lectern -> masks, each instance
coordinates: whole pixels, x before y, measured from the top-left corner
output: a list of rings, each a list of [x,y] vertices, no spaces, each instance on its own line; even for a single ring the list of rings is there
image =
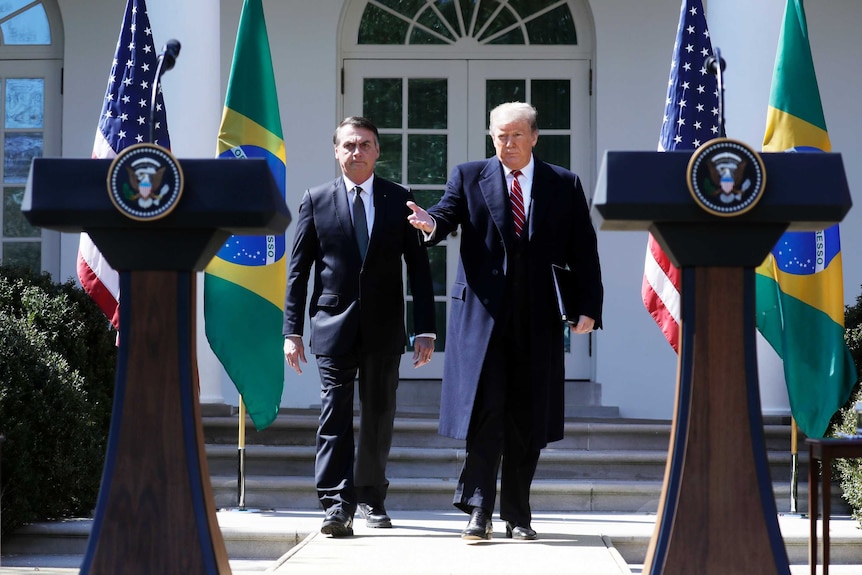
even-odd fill
[[[181,196],[169,212],[153,220],[126,215],[109,192],[111,160],[38,158],[33,161],[22,210],[32,225],[65,232],[86,231],[120,277],[120,325],[118,361],[112,418],[106,458],[96,512],[81,573],[106,574],[231,573],[226,551],[217,521],[204,448],[195,353],[195,271],[202,270],[230,235],[262,235],[283,233],[291,216],[264,160],[191,159],[178,162],[182,182]],[[160,192],[148,179],[163,175],[157,169],[134,160],[132,170],[138,169],[155,195],[127,187],[121,192],[143,206]]]
[[[760,201],[737,215],[718,215],[702,208],[689,185],[691,152],[606,152],[593,205],[593,214],[602,230],[649,230],[682,273],[682,327],[675,405],[668,459],[655,529],[643,569],[647,574],[752,575],[789,575],[788,558],[779,527],[763,432],[755,347],[755,268],[762,263],[785,230],[821,230],[842,220],[852,204],[840,154],[827,153],[761,153],[765,182]]]

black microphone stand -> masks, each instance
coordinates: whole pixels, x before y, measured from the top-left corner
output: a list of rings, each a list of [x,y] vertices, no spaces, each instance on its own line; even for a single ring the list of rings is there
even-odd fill
[[[149,143],[154,143],[154,131],[156,104],[157,97],[160,86],[160,80],[162,75],[173,68],[180,50],[181,46],[179,41],[173,39],[168,41],[163,49],[162,53],[158,55],[156,71],[152,87],[150,107],[149,128]]]

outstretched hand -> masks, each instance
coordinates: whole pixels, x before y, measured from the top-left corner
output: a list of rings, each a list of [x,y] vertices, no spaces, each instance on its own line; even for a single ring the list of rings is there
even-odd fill
[[[414,227],[426,233],[431,233],[434,229],[434,219],[421,207],[413,201],[409,201],[405,204],[414,212],[408,216],[408,222]]]

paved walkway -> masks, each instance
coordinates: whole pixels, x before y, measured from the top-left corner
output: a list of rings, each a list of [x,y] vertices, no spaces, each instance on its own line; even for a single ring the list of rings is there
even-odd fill
[[[497,519],[492,541],[468,544],[460,539],[460,532],[467,523],[467,515],[454,511],[393,511],[393,529],[368,529],[361,518],[354,523],[355,536],[347,538],[330,538],[319,533],[322,511],[220,511],[217,516],[225,538],[233,575],[259,575],[263,573],[306,575],[338,574],[411,575],[506,575],[510,574],[571,575],[613,575],[642,573],[642,564],[626,564],[622,555],[642,555],[654,529],[655,514],[535,513],[533,525],[541,537],[536,541],[513,541],[505,538],[504,524]],[[69,575],[77,573],[82,557],[73,555],[2,557],[0,575],[35,573],[42,575]],[[832,575],[859,575],[862,571],[862,533],[856,520],[835,518],[831,523],[833,544],[850,543],[854,556],[858,545],[859,561],[829,567]],[[799,516],[781,515],[779,522],[784,537],[807,538],[808,520]],[[792,575],[808,575],[809,566],[798,561],[790,569]],[[245,556],[263,557],[267,559],[242,559],[235,549],[244,549]],[[292,539],[300,542],[292,547],[284,541]]]

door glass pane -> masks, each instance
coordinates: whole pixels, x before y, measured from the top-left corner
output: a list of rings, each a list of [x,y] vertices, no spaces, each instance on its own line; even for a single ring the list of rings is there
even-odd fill
[[[536,156],[547,162],[571,169],[570,163],[571,151],[571,139],[569,135],[549,135],[540,133],[537,144],[534,149]]]
[[[412,129],[445,129],[448,124],[448,116],[447,96],[448,82],[444,77],[443,79],[408,79],[408,127]]]
[[[40,78],[9,78],[6,83],[5,104],[5,119],[4,124],[6,128],[42,128],[44,116],[44,80]]]
[[[506,102],[521,101],[526,101],[526,80],[488,80],[486,83],[486,104],[485,117],[487,120],[490,111],[498,105]]]
[[[23,215],[21,211],[21,205],[24,194],[24,188],[20,187],[16,187],[4,189],[3,217],[3,237],[32,237],[36,238],[40,237],[40,229],[32,226],[30,224]]]
[[[31,159],[42,156],[43,137],[41,133],[7,133],[5,137],[4,156],[4,183],[25,183],[29,174]]]
[[[380,148],[380,156],[375,165],[375,173],[386,179],[396,182],[402,182],[403,171],[402,168],[402,136],[399,134],[384,134],[379,134]]]
[[[410,184],[446,184],[447,135],[434,135],[410,134],[408,138],[408,180]]]
[[[416,203],[424,208],[426,208],[435,204],[442,198],[443,192],[442,190],[434,190],[430,189],[422,190],[415,190],[414,188],[413,193]]]
[[[532,80],[531,85],[531,102],[538,112],[538,126],[539,130],[548,129],[561,129],[568,130],[571,126],[571,104],[570,81],[565,79],[557,80]]]
[[[36,273],[41,272],[41,242],[4,242],[2,250],[2,261],[4,265],[25,267]]]
[[[363,84],[363,114],[373,122],[379,129],[390,128],[402,128],[402,80],[398,78],[366,78]]]
[[[8,45],[51,45],[51,40],[49,23],[43,6],[39,4],[12,18],[0,24],[3,36],[3,42]]]

